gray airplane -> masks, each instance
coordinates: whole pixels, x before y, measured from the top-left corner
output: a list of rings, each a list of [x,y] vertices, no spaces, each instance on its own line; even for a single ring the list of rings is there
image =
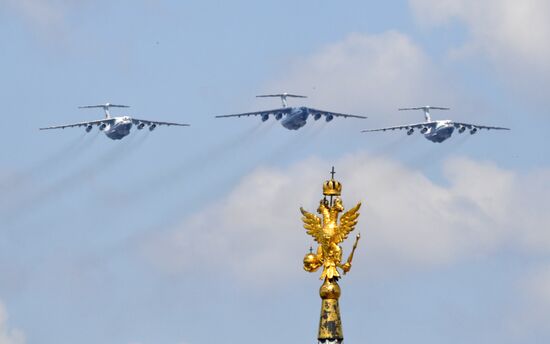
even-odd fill
[[[329,122],[335,117],[350,117],[363,119],[367,117],[348,114],[337,113],[305,107],[287,107],[287,97],[300,98],[308,98],[305,96],[297,95],[286,93],[279,94],[259,95],[256,97],[280,97],[282,102],[282,108],[255,112],[216,116],[216,118],[251,116],[261,116],[262,121],[266,122],[271,114],[277,120],[281,120],[281,125],[287,129],[292,130],[297,130],[305,125],[309,115],[313,116],[314,120],[319,120],[321,116],[325,116],[325,120]]]
[[[475,134],[479,129],[510,130],[509,128],[479,125],[450,121],[452,120],[432,120],[430,114],[430,109],[447,110],[451,108],[428,106],[422,106],[424,107],[402,108],[397,110],[424,110],[425,122],[377,129],[363,130],[361,132],[369,132],[406,129],[408,135],[412,135],[417,128],[422,135],[430,141],[440,143],[451,137],[451,136],[456,128],[459,133],[463,133],[467,128],[471,135]]]
[[[108,138],[115,140],[119,140],[129,135],[132,125],[136,125],[137,129],[141,131],[146,125],[151,132],[158,126],[164,125],[169,126],[189,126],[189,124],[185,124],[169,122],[164,122],[145,120],[133,118],[129,116],[120,116],[112,117],[108,109],[112,107],[123,108],[127,108],[130,106],[122,105],[108,104],[100,105],[82,106],[78,108],[103,108],[106,117],[103,119],[64,125],[39,128],[40,130],[57,129],[63,129],[69,127],[85,127],[86,132],[90,132],[95,124],[101,132],[102,130]]]

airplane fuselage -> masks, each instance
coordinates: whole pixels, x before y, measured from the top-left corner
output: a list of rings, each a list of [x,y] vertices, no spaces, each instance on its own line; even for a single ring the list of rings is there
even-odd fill
[[[451,137],[455,128],[451,121],[446,120],[444,121],[435,121],[438,123],[433,127],[427,127],[427,131],[424,133],[424,137],[429,140],[433,142],[440,143],[446,140]]]
[[[281,125],[286,128],[290,130],[296,130],[302,127],[306,124],[309,113],[308,114],[307,108],[303,107],[293,107],[289,113],[281,121]]]
[[[115,140],[119,140],[130,134],[130,131],[132,127],[132,122],[131,118],[127,116],[121,117],[115,117],[113,124],[105,124],[105,127],[101,128],[100,126],[100,130],[104,131],[105,135],[111,139]]]
[[[281,125],[287,129],[292,130],[296,130],[304,126],[307,122],[309,115],[313,116],[315,120],[319,120],[321,117],[321,113],[310,113],[310,109],[306,107],[293,107],[290,111],[281,121]],[[329,122],[333,119],[333,115],[329,115],[325,117],[325,121]]]

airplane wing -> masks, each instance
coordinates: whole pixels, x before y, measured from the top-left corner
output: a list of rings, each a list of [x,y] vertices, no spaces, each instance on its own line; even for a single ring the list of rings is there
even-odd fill
[[[432,109],[445,110],[449,110],[451,109],[447,107],[429,106],[425,106],[423,107],[417,107],[401,108],[397,109],[400,111],[405,110],[428,110]]]
[[[469,129],[477,128],[478,129],[497,130],[510,130],[510,128],[501,127],[491,126],[486,126],[473,124],[456,122],[453,121],[452,123],[456,128],[465,127]]]
[[[315,115],[319,114],[323,116],[328,116],[341,117],[348,118],[348,117],[365,119],[368,117],[349,114],[345,114],[332,112],[321,110],[310,108],[308,108],[311,115]]]
[[[136,125],[143,124],[147,125],[151,125],[153,124],[157,126],[163,125],[170,126],[191,126],[188,124],[179,123],[171,122],[166,122],[158,121],[144,120],[140,119],[132,118],[132,123]]]
[[[222,115],[214,116],[217,118],[233,117],[250,116],[266,116],[273,115],[275,116],[281,114],[288,114],[291,110],[291,108],[282,108],[278,109],[262,111],[245,113],[235,114],[226,115]]]
[[[407,129],[405,130],[427,127],[431,127],[435,126],[437,122],[433,121],[431,122],[427,122],[397,126],[381,128],[377,129],[372,129],[362,130],[362,132],[372,132],[381,131],[394,130],[398,130]]]
[[[58,129],[62,129],[70,127],[77,127],[93,125],[98,125],[111,123],[115,120],[112,118],[108,119],[104,119],[85,122],[81,122],[72,124],[68,124],[64,125],[54,126],[39,128],[39,130]]]
[[[282,94],[275,94],[259,95],[255,96],[258,97],[286,97],[303,98],[307,98],[307,96],[298,95],[294,94],[284,93]]]

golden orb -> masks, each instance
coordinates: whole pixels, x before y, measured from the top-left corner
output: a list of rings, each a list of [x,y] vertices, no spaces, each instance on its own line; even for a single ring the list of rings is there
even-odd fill
[[[312,272],[316,270],[320,267],[321,264],[318,259],[316,255],[312,253],[307,253],[303,259],[304,269],[305,270],[309,272]]]
[[[339,285],[334,281],[329,281],[327,278],[321,287],[319,292],[322,299],[333,299],[337,300],[340,296],[341,295],[341,291]]]

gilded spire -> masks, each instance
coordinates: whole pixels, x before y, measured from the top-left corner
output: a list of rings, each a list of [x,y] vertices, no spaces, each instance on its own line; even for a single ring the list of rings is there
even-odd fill
[[[320,290],[320,295],[322,299],[322,303],[318,337],[319,343],[342,343],[343,335],[338,302],[340,295],[340,288],[337,282],[340,276],[339,268],[345,275],[351,268],[353,255],[361,235],[357,235],[353,248],[346,262],[342,264],[342,249],[340,245],[355,228],[358,222],[360,203],[346,212],[339,218],[340,213],[344,212],[343,202],[340,197],[342,189],[341,183],[334,179],[334,166],[331,172],[331,179],[323,184],[323,196],[317,210],[318,216],[300,208],[304,227],[319,245],[315,253],[311,250],[304,258],[303,263],[304,271],[315,272],[323,265],[323,269],[320,278],[324,282]],[[326,196],[331,197],[329,201]]]

